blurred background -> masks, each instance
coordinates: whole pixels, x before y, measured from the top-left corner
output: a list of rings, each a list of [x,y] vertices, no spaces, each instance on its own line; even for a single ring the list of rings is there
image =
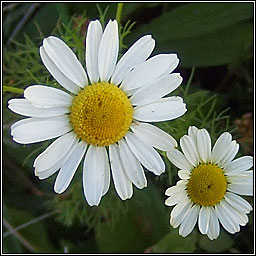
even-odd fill
[[[10,134],[10,126],[21,117],[7,110],[7,100],[20,95],[3,90],[3,139],[2,206],[3,220],[2,241],[4,253],[226,253],[254,253],[254,211],[249,216],[249,223],[237,234],[231,235],[222,229],[219,239],[212,241],[198,232],[197,228],[186,238],[179,237],[177,229],[172,229],[169,225],[169,217],[170,207],[164,206],[164,190],[177,181],[176,170],[166,161],[167,173],[157,178],[147,173],[149,183],[148,187],[142,190],[135,189],[133,198],[122,203],[111,184],[111,190],[103,199],[100,207],[89,207],[83,198],[81,186],[81,169],[68,189],[63,195],[56,195],[53,190],[54,177],[40,182],[33,174],[33,160],[46,146],[45,142],[34,145],[19,145],[12,141]],[[210,129],[214,134],[215,138],[227,128],[240,144],[240,155],[253,155],[254,93],[254,39],[253,35],[254,15],[254,2],[222,3],[192,3],[176,2],[152,3],[124,3],[120,25],[129,27],[135,22],[121,42],[124,50],[144,34],[151,34],[156,41],[156,48],[152,54],[176,52],[181,62],[175,72],[181,72],[183,81],[180,93],[188,106],[188,112],[194,113],[193,118],[185,118],[185,123],[169,123],[180,131],[173,136],[177,139],[186,133],[188,125],[196,125]],[[80,60],[83,61],[84,44],[77,46],[74,41],[84,42],[88,23],[101,15],[103,22],[116,17],[117,3],[58,3],[6,2],[2,4],[3,85],[11,87],[24,88],[31,84],[44,81],[48,84],[55,83],[41,63],[38,50],[43,38],[49,35],[60,36],[74,43]],[[253,198],[246,198],[253,205]],[[219,125],[211,123],[214,119]]]

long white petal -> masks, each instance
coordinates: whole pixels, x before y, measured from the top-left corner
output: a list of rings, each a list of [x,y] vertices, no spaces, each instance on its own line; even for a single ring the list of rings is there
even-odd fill
[[[52,61],[58,68],[67,77],[75,84],[82,88],[88,84],[88,81],[87,76],[84,69],[74,53],[62,40],[58,38],[53,36],[49,36],[49,37],[43,40],[43,46],[47,54]]]
[[[210,214],[209,206],[202,206],[199,213],[198,225],[199,229],[202,234],[206,234],[208,231],[209,226]]]
[[[191,171],[189,170],[193,169],[193,166],[187,159],[179,150],[175,149],[174,149],[167,152],[167,158],[177,167],[184,170]]]
[[[68,132],[72,129],[67,116],[57,116],[59,117],[39,118],[29,118],[21,120],[15,123],[11,127],[11,135],[13,136],[13,140],[19,143],[26,144],[38,142],[58,137]]]
[[[147,186],[147,182],[144,171],[139,161],[134,155],[131,150],[128,146],[126,141],[122,138],[119,142],[119,150],[121,162],[126,174],[130,180],[137,188],[141,189]]]
[[[128,50],[121,58],[118,62],[116,66],[115,70],[111,79],[111,83],[113,83],[117,85],[121,83],[129,71],[137,65],[141,63],[147,59],[149,57],[153,50],[155,45],[155,41],[156,40],[152,39],[151,35],[147,35],[142,37],[133,44]]]
[[[94,21],[91,21],[88,26],[86,40],[86,48],[85,55],[87,72],[91,83],[95,83],[98,82],[99,78],[98,63],[98,55],[99,47],[102,36],[103,30],[102,32],[102,27],[98,19]]]
[[[121,85],[121,87],[124,91],[142,87],[150,83],[154,80],[163,75],[169,73],[173,70],[173,66],[177,66],[179,61],[176,54],[159,54],[149,59],[143,63],[135,67],[124,79]]]
[[[254,171],[251,170],[243,172],[243,174],[235,174],[227,176],[227,181],[231,183],[235,183],[240,184],[238,183],[245,184],[243,183],[247,184],[251,184],[253,187],[253,172]]]
[[[174,73],[172,74],[167,74],[160,77],[153,81],[149,84],[143,87],[138,89],[132,96],[129,101],[134,105],[138,105],[139,106],[147,104],[158,100],[175,90],[182,82],[182,78],[179,73]]]
[[[223,132],[225,133],[222,133],[215,143],[212,151],[211,162],[215,163],[219,163],[220,160],[225,157],[225,156],[229,151],[230,146],[232,138],[231,134],[227,132]]]
[[[239,231],[240,229],[240,227],[238,223],[235,223],[226,211],[222,204],[220,203],[215,206],[216,213],[218,217],[218,218],[222,225],[229,233],[233,234]]]
[[[239,149],[239,144],[234,140],[233,140],[230,145],[228,153],[220,160],[218,165],[225,168],[226,164],[227,165],[233,160]]]
[[[61,168],[59,172],[55,181],[54,190],[57,193],[63,193],[68,187],[73,178],[74,175],[84,155],[87,145],[84,141],[80,141],[77,145],[76,147],[69,158],[66,162]]]
[[[227,202],[239,211],[245,212],[246,213],[250,213],[248,212],[252,211],[252,207],[246,200],[239,196],[233,193],[231,193],[227,191],[225,195],[225,198]]]
[[[186,106],[187,105],[183,103],[183,99],[180,97],[172,96],[174,97],[169,97],[163,98],[153,103],[148,104],[141,106],[136,107],[134,110],[134,114],[133,118],[140,121],[151,122],[157,122],[161,121],[172,120],[181,116],[187,111]]]
[[[98,65],[100,80],[104,82],[107,82],[110,78],[114,71],[118,55],[119,47],[118,26],[117,22],[115,19],[114,21],[110,20],[106,26],[106,27],[103,33],[101,41],[99,46],[98,57]]]
[[[137,123],[132,124],[130,128],[131,128],[138,138],[149,144],[154,147],[164,151],[167,151],[173,149],[177,147],[177,143],[175,139],[170,135],[157,127],[153,125],[146,123],[137,122]]]
[[[104,161],[105,165],[104,170],[105,174],[104,175],[105,179],[104,180],[104,186],[102,196],[104,196],[108,191],[110,184],[110,172],[109,159],[106,148],[104,147],[103,146]]]
[[[98,147],[91,145],[90,145],[85,157],[83,169],[83,188],[85,197],[87,201],[90,206],[96,205],[97,206],[100,202],[103,192],[104,188],[105,174],[105,164],[104,147]]]
[[[207,237],[208,236],[210,240],[217,239],[219,235],[220,231],[220,227],[216,212],[215,213],[215,209],[213,207],[209,207],[210,213],[209,225],[207,233]]]
[[[41,180],[46,179],[53,175],[55,173],[60,169],[60,166],[58,165],[56,165],[51,168],[44,170],[40,172],[37,172],[35,168],[35,176],[36,176]]]
[[[195,142],[193,143],[197,143],[197,134],[199,130],[198,128],[194,126],[190,126],[188,129],[188,136],[192,138],[191,139]]]
[[[180,145],[183,152],[185,156],[188,160],[193,166],[197,166],[199,162],[199,155],[197,149],[193,140],[188,135],[184,135],[180,140]]]
[[[253,157],[251,156],[244,156],[234,160],[227,165],[226,165],[224,169],[226,173],[231,174],[239,173],[243,173],[245,171],[249,169],[253,166]]]
[[[45,48],[44,50],[44,46],[41,46],[40,49],[40,55],[43,63],[47,69],[58,83],[63,87],[69,91],[75,94],[77,94],[80,90],[79,86],[78,86],[73,82],[66,76],[68,74],[64,73],[63,72],[63,71],[59,69],[47,54]]]
[[[63,107],[67,107],[71,106],[73,98],[73,97],[61,90],[56,88],[40,85],[34,85],[26,88],[24,92],[24,97],[30,102],[34,105],[38,107],[44,108]]]
[[[125,137],[126,140],[129,147],[132,151],[137,159],[139,160],[144,167],[150,171],[152,171],[155,175],[159,175],[165,171],[165,165],[162,159],[157,151],[153,149],[153,147],[143,142],[134,134],[130,132],[128,132]]]
[[[228,214],[229,218],[235,223],[240,224],[238,225],[245,226],[247,224],[248,220],[248,219],[247,215],[243,212],[239,211],[231,206],[224,198],[221,202],[224,209]]]
[[[121,162],[119,150],[118,146],[116,144],[113,144],[109,145],[109,153],[112,175],[115,187],[116,190],[121,199],[124,200],[131,198],[133,193],[132,183],[127,176]]]
[[[62,159],[63,159],[70,150],[74,143],[77,139],[75,134],[72,132],[70,132],[58,138],[39,155],[37,157],[34,162],[33,166],[37,169],[37,171],[48,169],[52,167]]]
[[[202,129],[198,131],[197,136],[197,147],[200,159],[205,163],[206,163],[211,160],[211,139],[209,134],[206,129]]]
[[[36,107],[30,102],[26,99],[12,99],[8,101],[8,108],[14,112],[18,114],[30,117],[45,117],[58,116],[63,115],[70,112],[70,108],[68,107],[64,107],[46,108],[42,108]]]
[[[74,144],[73,142],[71,147],[68,146],[68,151],[65,151],[63,155],[59,158],[57,162],[53,163],[50,168],[46,169],[42,169],[42,166],[42,165],[38,167],[41,167],[41,169],[35,167],[35,175],[38,176],[39,179],[43,179],[47,178],[53,174],[61,168],[66,162],[70,157],[73,152],[76,148],[78,144],[78,140],[76,140]]]
[[[190,210],[192,206],[192,202],[188,199],[177,204],[173,209],[170,215],[170,224],[175,228],[179,226],[182,222]]]
[[[183,237],[185,237],[190,234],[195,226],[196,223],[198,218],[200,208],[199,206],[195,204],[189,211],[188,213],[182,222],[179,229],[179,234]]]
[[[236,183],[230,183],[232,184],[228,184],[227,190],[231,192],[232,192],[242,195],[253,196],[253,186],[252,184]]]

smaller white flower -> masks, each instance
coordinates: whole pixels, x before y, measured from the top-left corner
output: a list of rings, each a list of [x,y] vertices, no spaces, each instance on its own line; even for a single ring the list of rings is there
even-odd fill
[[[209,133],[204,129],[198,129],[193,126],[188,129],[188,135],[184,135],[180,140],[180,145],[183,153],[175,149],[167,152],[168,159],[176,166],[180,169],[178,175],[181,180],[174,186],[167,189],[165,194],[170,197],[164,202],[168,206],[175,206],[171,212],[170,217],[170,224],[175,228],[179,226],[179,234],[184,237],[190,234],[198,221],[198,226],[201,233],[206,235],[212,240],[218,238],[220,231],[219,221],[225,229],[232,234],[240,231],[240,226],[244,226],[248,221],[248,214],[252,209],[251,205],[245,200],[236,194],[251,196],[253,195],[253,171],[249,170],[253,164],[253,158],[250,156],[244,156],[237,159],[233,160],[239,149],[239,145],[232,137],[230,133],[224,132],[217,140],[213,148],[211,148],[211,139]]]

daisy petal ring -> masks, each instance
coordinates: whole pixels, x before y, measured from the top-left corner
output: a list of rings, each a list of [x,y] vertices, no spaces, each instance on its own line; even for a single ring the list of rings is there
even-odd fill
[[[253,171],[249,170],[253,164],[253,158],[250,156],[241,157],[233,160],[239,149],[239,144],[232,138],[230,133],[224,132],[217,140],[211,150],[211,139],[209,133],[204,129],[198,129],[193,126],[188,129],[188,135],[184,135],[180,140],[180,144],[183,154],[176,149],[170,150],[167,154],[168,159],[181,170],[178,173],[181,180],[175,185],[166,190],[166,195],[170,197],[164,203],[169,206],[175,206],[171,212],[170,217],[170,224],[175,228],[179,226],[179,234],[184,237],[191,233],[197,221],[200,232],[207,235],[211,240],[219,238],[220,228],[219,222],[230,233],[235,233],[240,231],[240,226],[244,226],[248,221],[247,215],[252,209],[251,205],[239,195],[253,196]]]
[[[57,138],[49,147],[34,160],[35,174],[41,179],[47,178],[58,171],[54,187],[55,193],[62,193],[67,189],[79,165],[83,162],[83,175],[82,179],[84,195],[89,205],[98,205],[102,197],[109,190],[111,171],[116,191],[122,200],[132,198],[134,184],[139,190],[147,186],[147,182],[143,167],[158,176],[165,171],[165,164],[156,149],[165,151],[176,146],[176,141],[168,134],[147,122],[158,122],[178,118],[186,112],[186,107],[181,97],[176,96],[164,97],[176,89],[182,83],[182,78],[179,73],[171,73],[177,66],[179,62],[176,54],[160,54],[149,58],[155,46],[155,42],[150,35],[145,35],[135,42],[121,58],[117,61],[119,49],[118,25],[116,20],[110,20],[103,31],[100,21],[96,20],[90,22],[87,30],[85,55],[86,71],[73,52],[61,39],[51,36],[43,40],[43,44],[40,48],[40,56],[45,66],[58,83],[64,88],[63,90],[44,85],[33,85],[26,88],[24,92],[24,99],[13,99],[9,101],[9,108],[16,113],[29,117],[12,124],[11,131],[14,141],[24,144],[34,143]]]

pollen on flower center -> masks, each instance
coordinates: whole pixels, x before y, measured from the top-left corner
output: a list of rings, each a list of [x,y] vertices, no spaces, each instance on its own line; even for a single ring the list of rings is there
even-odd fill
[[[227,186],[227,182],[226,178],[223,173],[223,170],[217,166],[213,164],[199,164],[191,173],[191,175],[187,184],[187,191],[190,198],[194,203],[203,206],[213,206],[220,202],[224,196],[226,191]]]
[[[115,85],[105,82],[101,82],[87,86],[75,97],[72,103],[70,117],[70,121],[77,136],[89,144],[100,146],[107,146],[116,142],[125,136],[132,122],[133,108],[128,98],[124,92]]]

